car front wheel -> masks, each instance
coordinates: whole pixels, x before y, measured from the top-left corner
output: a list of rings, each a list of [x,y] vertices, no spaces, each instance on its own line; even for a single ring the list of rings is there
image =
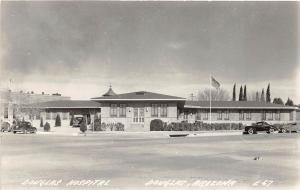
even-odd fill
[[[247,134],[254,134],[255,132],[253,128],[249,128],[247,132],[249,133]]]
[[[274,129],[272,128],[270,128],[267,132],[267,133],[271,134],[269,133],[274,133]]]
[[[286,129],[281,129],[280,132],[282,133],[286,133]]]

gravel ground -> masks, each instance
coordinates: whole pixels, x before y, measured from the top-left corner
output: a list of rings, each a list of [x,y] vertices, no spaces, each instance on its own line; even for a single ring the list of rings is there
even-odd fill
[[[136,139],[129,135],[120,135],[112,134],[88,136],[67,136],[19,134],[3,134],[1,138],[1,186],[3,190],[12,189],[163,189],[284,189],[300,189],[297,183],[299,179],[299,156],[300,134],[273,134],[245,135],[185,137],[177,138],[151,138],[145,137]]]

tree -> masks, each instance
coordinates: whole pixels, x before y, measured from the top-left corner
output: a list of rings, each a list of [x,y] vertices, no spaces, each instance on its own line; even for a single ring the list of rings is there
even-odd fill
[[[84,116],[83,119],[81,123],[80,124],[80,131],[83,133],[85,133],[87,129],[87,126],[86,119]]]
[[[236,101],[236,84],[234,84],[233,88],[233,92],[232,101]]]
[[[265,96],[264,89],[262,89],[261,97],[260,100],[261,102],[265,102]]]
[[[61,126],[61,121],[60,116],[58,113],[55,120],[55,127]]]
[[[243,101],[243,87],[241,85],[239,95],[239,101]]]
[[[274,104],[277,104],[284,105],[284,103],[282,99],[280,98],[274,98],[273,101]]]
[[[270,103],[271,101],[270,88],[270,84],[268,84],[266,95],[266,102]]]
[[[217,89],[211,89],[211,100],[214,101],[226,101],[230,100],[230,96],[228,92],[228,91],[221,89],[215,90]],[[198,100],[201,101],[209,101],[210,99],[210,89],[204,89],[203,91],[199,91],[197,97]]]
[[[243,97],[243,101],[247,101],[247,89],[245,84],[244,86],[244,90]]]
[[[255,101],[259,102],[259,92],[257,90],[256,95]]]
[[[43,117],[41,117],[40,120],[40,127],[43,127],[44,126],[43,121]]]
[[[49,130],[50,132],[50,125],[47,121],[44,126],[44,131],[48,132]]]
[[[74,119],[74,115],[72,113],[70,121],[70,126],[73,126]]]
[[[286,103],[284,104],[287,106],[294,106],[294,105],[293,101],[289,98],[288,98]]]

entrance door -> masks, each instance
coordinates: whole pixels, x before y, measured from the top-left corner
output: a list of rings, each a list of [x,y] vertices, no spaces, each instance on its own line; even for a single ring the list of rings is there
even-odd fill
[[[134,107],[133,110],[133,123],[144,123],[144,111],[145,113],[144,109],[146,108],[142,107]]]

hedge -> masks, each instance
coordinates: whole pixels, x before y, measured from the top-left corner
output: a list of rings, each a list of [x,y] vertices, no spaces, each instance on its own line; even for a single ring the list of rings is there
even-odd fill
[[[201,131],[220,130],[240,130],[244,129],[242,123],[212,123],[212,124],[200,122],[191,123],[183,122],[173,122],[168,124],[158,119],[154,119],[156,120],[152,120],[150,124],[150,131]]]
[[[94,123],[94,131],[124,131],[124,127],[125,128],[123,123],[117,122],[119,123],[100,123],[100,120],[95,120]]]

